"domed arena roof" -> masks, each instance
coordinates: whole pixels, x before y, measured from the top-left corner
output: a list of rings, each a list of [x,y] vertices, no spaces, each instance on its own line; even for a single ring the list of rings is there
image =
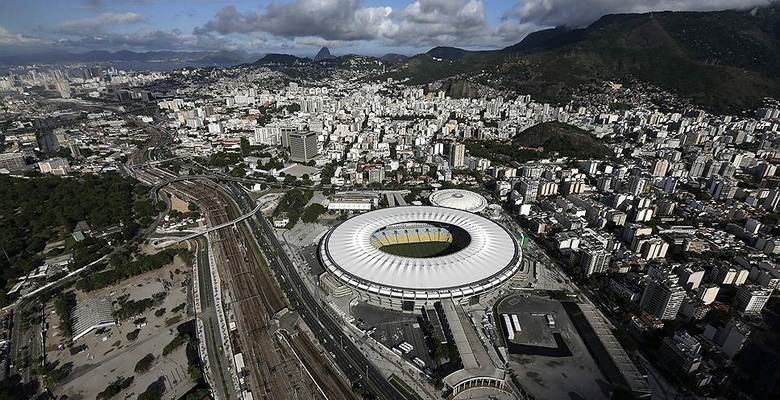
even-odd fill
[[[488,203],[484,196],[471,191],[460,189],[443,189],[432,193],[429,198],[430,203],[434,206],[452,208],[477,213],[482,211],[487,207]]]
[[[502,226],[484,217],[464,211],[442,207],[420,206],[403,206],[377,210],[356,216],[340,224],[327,233],[320,244],[320,257],[329,272],[348,285],[360,290],[393,297],[414,298],[446,298],[476,294],[497,286],[509,279],[519,269],[521,262],[521,250],[514,236]],[[425,245],[432,242],[438,245],[444,242],[458,244],[453,251],[444,251],[424,256],[402,255],[388,251],[382,247]]]

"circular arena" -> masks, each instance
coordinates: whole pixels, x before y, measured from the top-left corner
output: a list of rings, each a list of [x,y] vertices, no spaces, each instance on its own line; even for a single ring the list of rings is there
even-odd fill
[[[451,208],[468,211],[473,213],[477,213],[483,211],[488,206],[488,202],[485,197],[477,193],[471,191],[460,189],[443,189],[433,192],[429,197],[430,203],[434,206]]]
[[[460,303],[474,303],[494,293],[517,272],[521,265],[521,250],[515,237],[502,226],[479,215],[456,209],[427,206],[406,206],[382,209],[362,214],[345,221],[324,234],[319,247],[319,257],[326,270],[342,283],[356,291],[363,300],[383,307],[410,311],[448,298]]]

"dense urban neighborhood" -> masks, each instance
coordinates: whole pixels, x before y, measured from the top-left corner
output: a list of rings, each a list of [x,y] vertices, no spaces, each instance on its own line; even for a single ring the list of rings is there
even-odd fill
[[[577,33],[553,31],[518,43],[520,56],[440,47],[413,57],[334,56],[326,46],[308,57],[271,53],[227,66],[199,62],[167,68],[133,68],[112,60],[0,64],[0,399],[480,399],[776,399],[780,394],[780,137],[780,96],[719,100],[715,82],[697,95],[643,74],[562,82],[557,92],[515,79],[535,45],[573,53],[593,44],[577,44],[646,16],[604,18]],[[762,18],[777,17],[777,4],[753,13]],[[714,20],[737,12],[702,13]],[[659,25],[678,15],[659,13]],[[654,35],[643,21],[642,34]]]

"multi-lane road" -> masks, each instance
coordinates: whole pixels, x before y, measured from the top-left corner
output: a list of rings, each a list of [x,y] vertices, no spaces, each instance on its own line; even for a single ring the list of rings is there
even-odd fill
[[[200,237],[192,241],[196,244],[196,268],[198,268],[198,282],[192,282],[198,285],[198,289],[201,312],[197,317],[203,322],[204,330],[204,339],[206,346],[209,366],[213,385],[212,389],[217,399],[223,400],[238,399],[239,397],[231,383],[231,372],[225,362],[224,351],[221,341],[214,302],[213,284],[209,264],[208,243],[205,237]]]
[[[351,389],[325,361],[318,352],[311,353],[312,346],[307,346],[303,337],[296,333],[289,342],[281,339],[277,332],[276,315],[288,306],[287,300],[263,259],[255,238],[244,224],[228,226],[210,233],[210,261],[219,271],[219,282],[204,282],[199,272],[199,291],[208,292],[202,285],[209,284],[215,290],[220,284],[222,295],[214,297],[214,308],[219,312],[222,307],[232,311],[230,322],[237,323],[227,334],[224,319],[216,323],[214,329],[230,339],[223,347],[223,364],[232,364],[232,354],[241,352],[249,373],[245,375],[242,389],[251,390],[254,399],[337,399],[354,398]],[[239,210],[221,185],[202,177],[195,181],[173,181],[168,189],[179,193],[199,204],[210,226],[222,226],[238,216]],[[144,167],[145,171],[138,171],[147,182],[170,175],[166,172]],[[218,375],[210,354],[209,361],[213,378]],[[308,364],[301,363],[301,359],[306,359]],[[214,352],[207,348],[207,353]]]
[[[316,299],[308,289],[276,236],[273,228],[267,218],[256,216],[246,220],[273,269],[283,277],[285,289],[291,302],[308,326],[321,341],[326,350],[330,353],[340,368],[352,382],[362,382],[371,393],[382,399],[404,399],[403,395],[370,363],[366,357],[344,332],[339,324],[322,307],[321,302]],[[238,185],[228,184],[231,195],[242,210],[252,210],[254,203],[246,192]]]
[[[267,318],[280,308],[272,287],[277,284],[261,271],[262,256],[253,250],[261,251],[273,270],[277,275],[290,303],[351,383],[369,391],[380,399],[404,399],[403,395],[380,373],[342,330],[340,324],[331,317],[308,289],[279,242],[271,225],[264,217],[254,216],[243,221],[251,238],[243,238],[242,229],[226,228],[217,232],[216,251],[223,263],[220,274],[226,274],[226,282],[232,293],[237,321],[243,329],[245,358],[249,367],[254,359],[256,372],[251,377],[256,398],[275,392],[277,396],[286,397],[280,392],[291,388],[288,382],[278,382],[282,374],[272,372],[278,369],[289,369],[289,357],[277,358],[284,353],[279,347],[280,343],[268,340],[269,328]],[[213,226],[227,222],[229,203],[234,201],[242,214],[251,212],[256,206],[244,189],[233,181],[221,187],[202,179],[198,186],[171,182],[175,190],[185,191],[198,200]],[[223,388],[215,388],[216,394],[223,398],[230,398],[230,377],[224,364],[230,362],[224,357],[221,365],[211,356],[223,351],[217,341],[219,325],[205,315],[207,350],[214,380],[221,380]],[[345,398],[353,396],[349,388],[344,386],[326,363],[316,370],[313,379],[327,384],[330,398]],[[128,161],[129,169],[151,171],[158,183],[172,174],[143,163],[152,156],[148,145]],[[214,282],[203,281],[211,275],[199,268],[199,286],[203,308],[211,310],[220,305],[208,304]],[[160,146],[170,137],[162,130],[150,125],[146,125],[154,144]],[[246,273],[263,278],[250,283],[245,281],[251,277]],[[205,257],[199,240],[198,259]],[[277,360],[278,366],[269,365],[269,357]],[[277,348],[276,352],[267,353],[270,347]],[[311,389],[311,385],[304,385],[304,389]],[[315,360],[321,360],[322,356],[316,355]]]

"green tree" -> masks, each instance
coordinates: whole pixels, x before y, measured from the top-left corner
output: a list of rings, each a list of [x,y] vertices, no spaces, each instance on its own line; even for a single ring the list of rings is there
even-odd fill
[[[55,311],[60,320],[59,326],[60,332],[63,336],[68,337],[72,336],[72,321],[71,314],[76,305],[76,296],[74,292],[70,291],[61,294],[55,298],[53,303]]]
[[[251,154],[252,152],[252,148],[250,144],[248,139],[244,137],[240,138],[240,145],[241,153],[243,156],[247,156]]]
[[[152,363],[154,362],[155,358],[153,354],[149,353],[139,360],[136,364],[134,370],[137,373],[143,373],[147,371],[151,368]]]
[[[245,167],[243,164],[239,164],[230,171],[230,175],[235,177],[239,177],[241,178],[245,177],[247,172]]]
[[[322,213],[323,214],[327,209],[325,207],[317,203],[313,203],[305,208],[304,212],[301,216],[301,221],[308,223],[316,222]]]

